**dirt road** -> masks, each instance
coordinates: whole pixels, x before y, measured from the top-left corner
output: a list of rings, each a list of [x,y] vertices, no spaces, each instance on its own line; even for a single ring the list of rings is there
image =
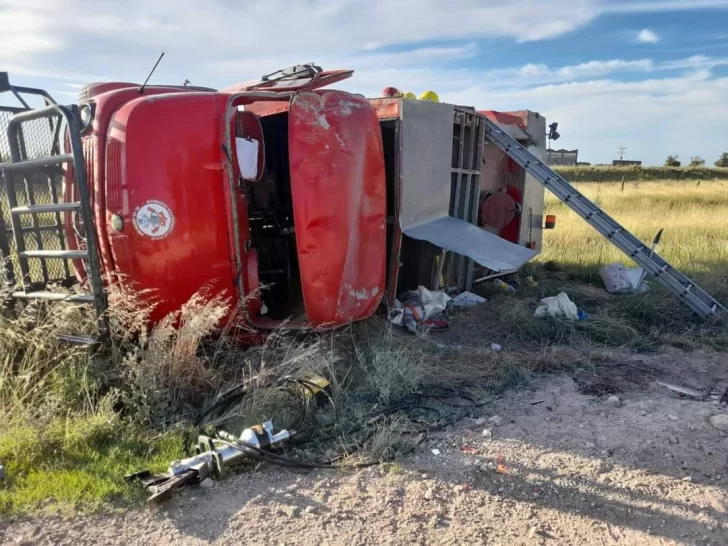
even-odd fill
[[[728,359],[723,355],[669,353],[651,357],[631,357],[571,374],[540,377],[526,387],[503,394],[478,416],[432,438],[427,445],[399,465],[356,472],[302,472],[265,468],[207,487],[193,488],[158,512],[135,510],[122,514],[65,520],[46,518],[17,521],[0,528],[0,543],[25,545],[144,544],[400,545],[419,544],[574,544],[728,544],[728,434],[712,426],[710,417],[728,412],[708,395],[728,388]],[[702,401],[676,395],[656,381],[670,382],[700,390],[707,395]],[[614,392],[620,401],[607,399]]]

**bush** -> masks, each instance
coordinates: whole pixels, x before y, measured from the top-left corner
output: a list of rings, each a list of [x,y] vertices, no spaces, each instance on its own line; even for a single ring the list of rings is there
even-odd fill
[[[714,165],[717,167],[722,168],[728,168],[728,152],[725,152],[721,154],[720,158],[716,161]]]
[[[701,167],[686,168],[678,167],[652,167],[630,166],[621,167],[603,166],[591,166],[589,167],[557,167],[553,169],[568,180],[574,182],[619,182],[623,179],[628,182],[653,181],[673,180],[677,181],[720,180],[728,180],[728,169]]]
[[[674,155],[669,155],[666,159],[664,165],[664,166],[669,167],[680,167],[682,163],[678,160],[678,156]]]

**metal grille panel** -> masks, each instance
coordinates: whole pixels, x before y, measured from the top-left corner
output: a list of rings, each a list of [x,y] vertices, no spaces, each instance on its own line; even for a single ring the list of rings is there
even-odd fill
[[[61,167],[35,170],[32,174],[15,173],[12,180],[15,185],[17,201],[19,206],[63,203],[63,183],[64,173]],[[21,221],[24,242],[27,250],[66,250],[64,226],[64,215],[69,213],[22,214]],[[52,118],[32,120],[23,124],[19,143],[22,159],[32,159],[60,154],[61,117],[57,116]],[[48,260],[44,263],[38,259],[30,259],[28,263],[30,273],[26,283],[31,286],[58,283],[66,284],[74,280],[72,265],[66,260]],[[0,210],[3,220],[1,228],[5,232],[0,234],[9,250],[9,258],[16,276],[19,274],[15,244],[13,239],[10,214],[5,184],[0,182]],[[0,159],[2,163],[10,162],[10,147],[7,130],[10,119],[23,109],[0,107]]]

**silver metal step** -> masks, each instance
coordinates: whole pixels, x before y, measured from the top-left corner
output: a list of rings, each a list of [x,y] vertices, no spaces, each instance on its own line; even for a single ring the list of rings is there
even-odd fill
[[[701,317],[708,318],[727,309],[683,274],[678,271],[595,204],[577,191],[568,181],[555,172],[490,120],[485,120],[486,137],[490,140],[570,208],[646,271],[654,276],[663,285],[678,295],[685,304]]]
[[[49,167],[73,161],[73,154],[60,154],[36,159],[32,159],[11,163],[6,163],[2,165],[2,169],[8,172],[18,172],[36,169],[44,167]]]
[[[19,291],[11,293],[13,298],[22,299],[40,299],[50,301],[63,301],[77,303],[94,303],[94,298],[92,294],[79,294],[56,292],[36,291],[38,292],[25,292]]]
[[[18,253],[21,258],[39,258],[62,259],[84,259],[88,257],[88,251],[72,250],[30,250]]]
[[[11,208],[11,213],[16,214],[38,214],[45,213],[66,212],[70,212],[80,210],[81,203],[77,202],[71,202],[65,203],[39,205],[23,206]]]

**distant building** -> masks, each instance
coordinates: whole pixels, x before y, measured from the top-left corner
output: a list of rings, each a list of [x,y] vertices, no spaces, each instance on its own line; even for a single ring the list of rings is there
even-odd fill
[[[547,161],[548,165],[563,166],[576,166],[578,162],[578,150],[564,150],[566,149],[557,150],[547,149]]]
[[[612,165],[613,166],[641,166],[643,161],[624,160],[613,160]]]

